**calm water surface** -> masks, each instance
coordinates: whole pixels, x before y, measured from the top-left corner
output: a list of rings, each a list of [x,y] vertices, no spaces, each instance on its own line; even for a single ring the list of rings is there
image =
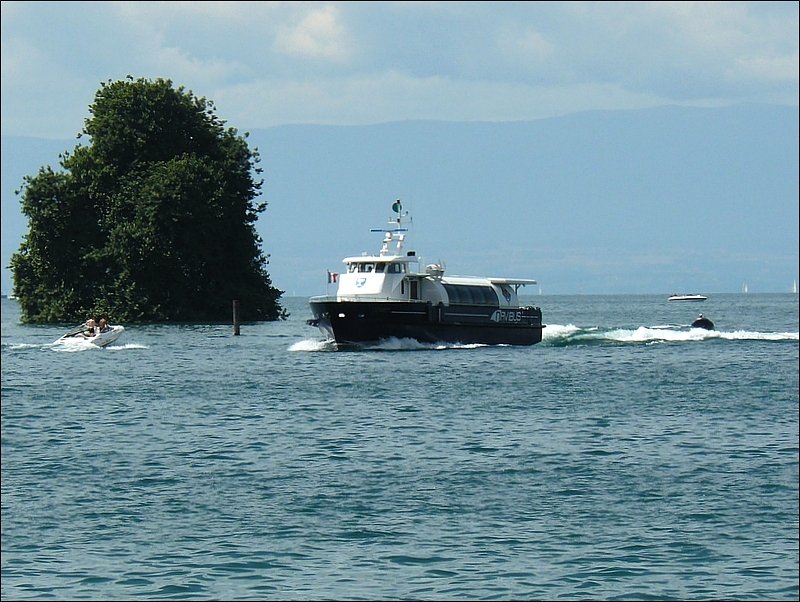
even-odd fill
[[[69,326],[21,326],[16,301],[2,301],[2,599],[371,600],[420,599],[547,600],[676,599],[797,600],[798,594],[798,295],[711,295],[705,303],[667,303],[666,296],[535,296],[548,326],[542,343],[533,347],[435,346],[393,340],[354,352],[334,352],[305,321],[310,315],[304,298],[286,298],[287,321],[243,325],[239,337],[226,325],[127,325],[125,335],[109,348],[52,344]],[[714,332],[691,330],[688,326],[700,310],[717,324]]]

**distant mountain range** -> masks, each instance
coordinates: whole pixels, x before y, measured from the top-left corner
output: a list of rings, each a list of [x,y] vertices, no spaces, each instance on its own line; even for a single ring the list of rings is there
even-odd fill
[[[394,199],[401,199],[414,220],[407,248],[415,249],[429,262],[445,262],[447,273],[536,278],[545,294],[606,293],[738,292],[745,279],[751,292],[789,292],[798,275],[798,108],[772,105],[741,105],[723,108],[666,107],[633,111],[596,111],[526,122],[450,122],[408,121],[362,126],[289,125],[251,131],[247,142],[261,153],[264,180],[263,197],[270,204],[258,224],[274,285],[292,296],[325,293],[327,270],[339,271],[342,256],[378,251],[380,235],[368,231],[386,224]],[[58,153],[73,149],[77,141],[55,141],[3,136],[2,149],[2,292],[12,288],[8,262],[27,228],[14,192],[26,174],[35,174],[42,165],[58,166]]]

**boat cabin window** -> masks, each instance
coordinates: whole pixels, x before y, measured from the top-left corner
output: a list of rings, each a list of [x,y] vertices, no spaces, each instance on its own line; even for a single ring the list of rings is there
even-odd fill
[[[383,273],[386,265],[385,262],[378,262],[375,267],[375,272],[378,273]]]
[[[497,306],[499,303],[497,295],[495,291],[491,286],[469,285],[444,284],[449,300],[450,304],[476,304]]]
[[[348,264],[348,272],[351,273],[357,272],[368,273],[372,272],[376,270],[376,264],[371,262],[355,262]],[[383,266],[383,263],[379,263],[378,266]],[[382,270],[378,270],[376,271],[383,271]]]
[[[405,264],[401,263],[389,263],[386,268],[387,273],[405,273]]]

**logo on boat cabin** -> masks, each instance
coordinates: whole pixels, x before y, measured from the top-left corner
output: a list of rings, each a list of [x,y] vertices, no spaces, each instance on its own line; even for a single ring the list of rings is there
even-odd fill
[[[355,282],[355,286],[359,288],[364,286],[364,283],[365,285],[367,279],[364,277],[360,278],[357,278]]]
[[[514,323],[521,322],[523,318],[521,310],[501,310],[497,309],[490,315],[490,320],[497,323]]]

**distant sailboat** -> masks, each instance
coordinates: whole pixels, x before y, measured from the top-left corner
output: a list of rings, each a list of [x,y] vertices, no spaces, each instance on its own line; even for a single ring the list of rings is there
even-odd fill
[[[793,282],[792,293],[797,294],[798,292],[797,286],[797,282],[795,279]]]
[[[742,286],[742,290],[741,292],[745,294],[748,293],[748,286],[746,282],[743,282]]]

